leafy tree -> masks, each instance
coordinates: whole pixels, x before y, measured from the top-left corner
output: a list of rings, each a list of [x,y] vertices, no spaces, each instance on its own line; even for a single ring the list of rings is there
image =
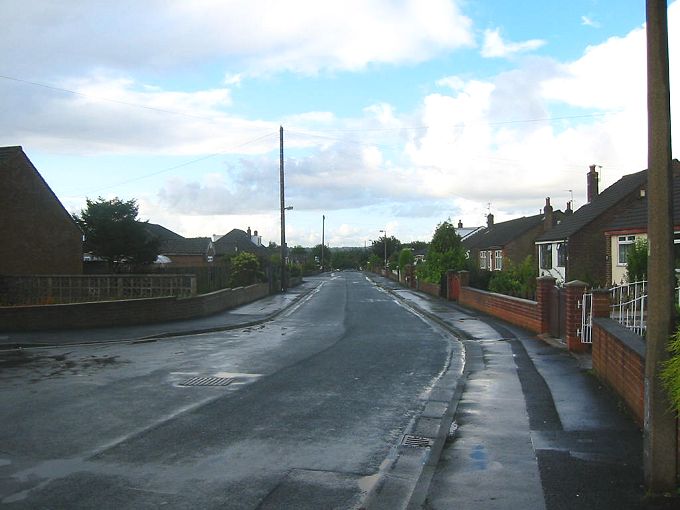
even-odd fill
[[[231,258],[231,274],[230,283],[232,287],[237,287],[251,285],[263,280],[263,274],[260,270],[260,263],[258,258],[255,254],[247,252],[241,252]]]
[[[458,235],[449,220],[439,224],[434,234],[424,263],[417,266],[417,272],[418,276],[432,283],[440,283],[442,276],[449,270],[460,270],[466,267],[466,261],[465,250]]]
[[[414,256],[412,250],[408,248],[403,248],[399,255],[399,268],[402,269],[408,265],[412,265],[414,261]]]
[[[372,253],[379,257],[383,261],[386,255],[389,260],[393,254],[398,253],[401,249],[401,242],[395,236],[391,236],[387,238],[383,237],[377,240],[372,241],[371,249]]]
[[[649,245],[647,239],[637,239],[634,245],[630,247],[627,258],[627,278],[629,283],[645,280],[647,276],[647,269]]]
[[[81,211],[80,215],[72,215],[85,235],[85,249],[106,260],[111,268],[117,268],[122,262],[137,266],[151,263],[158,257],[160,241],[149,236],[145,227],[146,222],[138,221],[138,206],[134,199],[126,201],[115,198],[108,201],[100,197],[96,201],[86,200],[87,207]]]
[[[323,258],[322,255],[322,245],[318,244],[312,248],[312,256],[319,266],[323,263],[323,265],[326,269],[332,267],[332,260],[333,254],[331,250],[328,246],[324,245],[323,248]]]
[[[410,248],[414,251],[427,250],[429,247],[429,243],[422,241],[411,241],[413,242],[406,243],[401,246],[404,247]]]

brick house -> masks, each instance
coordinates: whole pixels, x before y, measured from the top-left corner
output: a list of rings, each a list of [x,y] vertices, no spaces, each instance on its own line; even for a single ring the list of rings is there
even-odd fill
[[[215,250],[211,238],[205,237],[186,238],[158,224],[146,223],[146,229],[149,236],[159,239],[160,243],[159,249],[159,253],[163,262],[173,268],[178,267],[207,267],[212,265],[215,257]]]
[[[647,239],[648,211],[648,201],[646,194],[642,194],[606,226],[604,231],[606,247],[606,256],[609,261],[607,268],[607,282],[617,285],[625,282],[627,278],[627,255],[630,248],[639,239]],[[676,269],[680,260],[680,161],[674,159],[673,164],[673,219]]]
[[[29,159],[20,146],[0,147],[0,179],[3,183],[0,189],[0,275],[63,274],[82,274],[82,249],[83,233]]]
[[[489,214],[487,218],[487,226],[479,229],[462,240],[462,244],[469,253],[470,259],[477,261],[477,267],[482,270],[493,271],[498,271],[502,270],[506,261],[510,261],[514,264],[520,264],[529,256],[533,256],[535,252],[534,244],[537,237],[552,228],[563,216],[562,211],[553,211],[549,198],[546,198],[546,203],[542,214],[518,218],[504,222],[495,223],[493,214]]]
[[[624,176],[601,193],[598,190],[598,174],[593,164],[587,175],[587,203],[572,214],[565,217],[559,225],[537,238],[538,264],[539,276],[554,276],[558,284],[576,280],[602,285],[608,282],[608,250],[604,233],[606,228],[645,193],[647,177],[647,170]]]
[[[241,252],[247,252],[255,254],[260,258],[266,261],[269,254],[268,249],[262,245],[261,236],[259,236],[257,231],[251,232],[250,226],[246,231],[235,229],[213,241],[215,256],[219,257],[226,256],[230,257]]]

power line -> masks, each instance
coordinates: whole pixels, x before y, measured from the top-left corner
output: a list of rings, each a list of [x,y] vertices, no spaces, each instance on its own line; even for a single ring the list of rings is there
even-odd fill
[[[227,148],[222,151],[198,158],[170,167],[157,171],[146,174],[130,179],[116,183],[110,185],[96,190],[90,190],[84,194],[96,193],[134,182],[184,167],[233,151],[233,150],[278,134],[275,131],[256,138],[248,140],[240,144]]]
[[[72,94],[94,100],[108,102],[125,106],[143,109],[156,112],[181,116],[205,120],[215,120],[215,117],[209,117],[171,110],[163,109],[137,103],[133,103],[84,93],[77,91],[38,82],[2,75],[0,75],[0,79],[2,79],[30,85],[43,88],[54,91]]]

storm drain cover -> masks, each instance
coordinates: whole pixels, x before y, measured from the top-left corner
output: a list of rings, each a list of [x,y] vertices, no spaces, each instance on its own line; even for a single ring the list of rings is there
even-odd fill
[[[230,384],[234,381],[234,378],[211,377],[209,376],[197,376],[188,379],[179,384],[182,386],[226,386]]]
[[[434,439],[425,437],[407,434],[404,437],[402,441],[402,445],[409,447],[428,447],[426,448],[432,447],[433,443],[434,443]]]

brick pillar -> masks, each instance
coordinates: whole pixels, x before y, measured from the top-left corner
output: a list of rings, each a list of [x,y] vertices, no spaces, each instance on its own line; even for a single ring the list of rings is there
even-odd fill
[[[610,317],[610,292],[606,289],[592,289],[592,313],[593,317]]]
[[[544,333],[549,332],[550,328],[551,298],[554,286],[555,288],[556,279],[550,276],[543,276],[537,278],[536,298],[540,323],[540,333]]]
[[[447,300],[457,301],[459,296],[460,288],[460,282],[459,277],[457,271],[451,270],[447,270],[447,294],[446,296]]]
[[[566,341],[568,350],[578,352],[583,352],[587,351],[587,344],[582,343],[578,332],[581,328],[582,316],[582,310],[580,304],[583,299],[583,295],[587,287],[587,283],[576,280],[565,284],[566,292]]]

